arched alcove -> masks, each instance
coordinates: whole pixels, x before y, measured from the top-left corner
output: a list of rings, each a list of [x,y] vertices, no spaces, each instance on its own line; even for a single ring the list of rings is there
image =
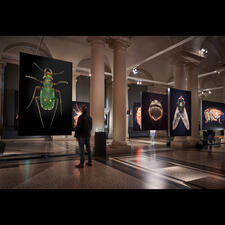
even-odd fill
[[[10,57],[16,56],[14,57],[19,57],[19,53],[22,52],[28,53],[30,54],[34,54],[42,56],[46,56],[47,57],[52,58],[52,55],[50,51],[47,46],[46,46],[44,42],[41,43],[41,46],[33,44],[34,43],[24,42],[15,42],[17,43],[10,44],[5,47],[2,52],[2,56],[3,58],[8,56],[8,57],[12,56]]]

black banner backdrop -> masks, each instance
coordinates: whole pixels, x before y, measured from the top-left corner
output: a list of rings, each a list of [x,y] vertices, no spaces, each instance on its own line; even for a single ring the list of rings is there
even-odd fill
[[[202,117],[201,124],[201,129],[204,130],[225,130],[225,104],[223,103],[214,102],[208,101],[203,101],[202,99],[201,104],[201,119]]]
[[[142,117],[141,115],[142,123],[141,121],[142,126],[142,130],[167,130],[168,128],[168,99],[167,95],[157,94],[146,92],[142,92],[141,102],[142,112]]]
[[[20,70],[19,93],[19,127],[18,134],[22,136],[49,135],[71,135],[72,111],[72,63],[60,60],[24,53],[20,53]],[[44,84],[46,88],[43,90]]]
[[[72,101],[72,131],[75,131],[75,128],[77,124],[78,119],[81,114],[81,108],[84,104],[85,105],[88,107],[88,112],[87,112],[89,115],[90,111],[90,103],[86,102]]]
[[[189,91],[181,90],[173,88],[169,88],[168,90],[169,96],[168,94],[170,109],[170,136],[191,136],[191,92]]]
[[[141,104],[139,103],[134,103],[133,106],[133,130],[137,131],[141,131]]]

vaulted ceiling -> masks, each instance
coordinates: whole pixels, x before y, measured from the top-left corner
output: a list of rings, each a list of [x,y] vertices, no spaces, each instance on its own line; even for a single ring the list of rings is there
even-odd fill
[[[75,70],[77,66],[90,69],[91,61],[91,56],[90,45],[87,41],[87,36],[16,36],[0,36],[0,52],[1,60],[4,61],[14,63],[18,63],[19,53],[21,51],[29,53],[37,54],[73,62],[73,66]],[[173,73],[170,61],[171,55],[182,49],[190,49],[198,52],[202,47],[203,48],[208,50],[207,58],[200,63],[199,68],[199,73],[201,74],[210,72],[219,69],[224,68],[225,60],[225,36],[198,36],[192,40],[159,56],[140,65],[138,67],[142,73],[135,75],[147,79],[163,82],[168,82],[173,80]],[[130,67],[143,60],[187,38],[187,36],[131,36],[132,45],[127,50],[127,67]],[[208,87],[210,86],[210,80],[212,88],[223,85],[223,72],[219,74],[213,74],[199,79],[201,88]],[[113,51],[106,43],[105,48],[105,66],[106,72],[113,72]]]

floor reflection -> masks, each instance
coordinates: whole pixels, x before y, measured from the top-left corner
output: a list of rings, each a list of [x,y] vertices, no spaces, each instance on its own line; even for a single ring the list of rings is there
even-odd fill
[[[146,182],[152,182],[156,185],[157,183],[157,188],[163,189],[171,187],[171,183],[169,186],[168,180],[173,182],[184,186],[184,188],[193,188],[195,181],[199,184],[198,180],[204,181],[208,179],[212,179],[219,180],[219,188],[225,189],[225,177],[221,176],[220,174],[216,174],[204,169],[200,170],[199,168],[193,167],[188,166],[184,164],[178,164],[171,161],[167,158],[163,159],[157,157],[157,149],[156,152],[151,152],[153,153],[147,155],[145,154],[137,154],[130,156],[123,156],[111,158],[110,160],[115,161],[121,164],[135,169],[140,171],[141,173],[145,173],[143,180]],[[160,154],[165,155],[170,152],[164,152]],[[206,182],[200,182],[205,186]],[[192,186],[188,185],[192,182]],[[188,159],[188,153],[186,153]],[[216,183],[214,186],[216,187]]]
[[[4,150],[1,155],[2,156],[17,156],[27,154],[56,154],[77,153],[78,147],[78,145],[76,141],[28,141],[30,142],[22,141],[14,141],[10,142],[6,142],[6,144]]]

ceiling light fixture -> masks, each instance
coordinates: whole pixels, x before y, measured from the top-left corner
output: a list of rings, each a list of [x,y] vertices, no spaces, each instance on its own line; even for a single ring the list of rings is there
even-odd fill
[[[137,82],[137,85],[141,85],[142,83],[141,79],[140,81],[139,79]]]
[[[134,74],[137,74],[138,72],[139,71],[135,68],[132,70]]]
[[[200,50],[199,49],[199,53],[202,55],[207,55],[208,54],[208,50],[207,50],[203,48]]]

